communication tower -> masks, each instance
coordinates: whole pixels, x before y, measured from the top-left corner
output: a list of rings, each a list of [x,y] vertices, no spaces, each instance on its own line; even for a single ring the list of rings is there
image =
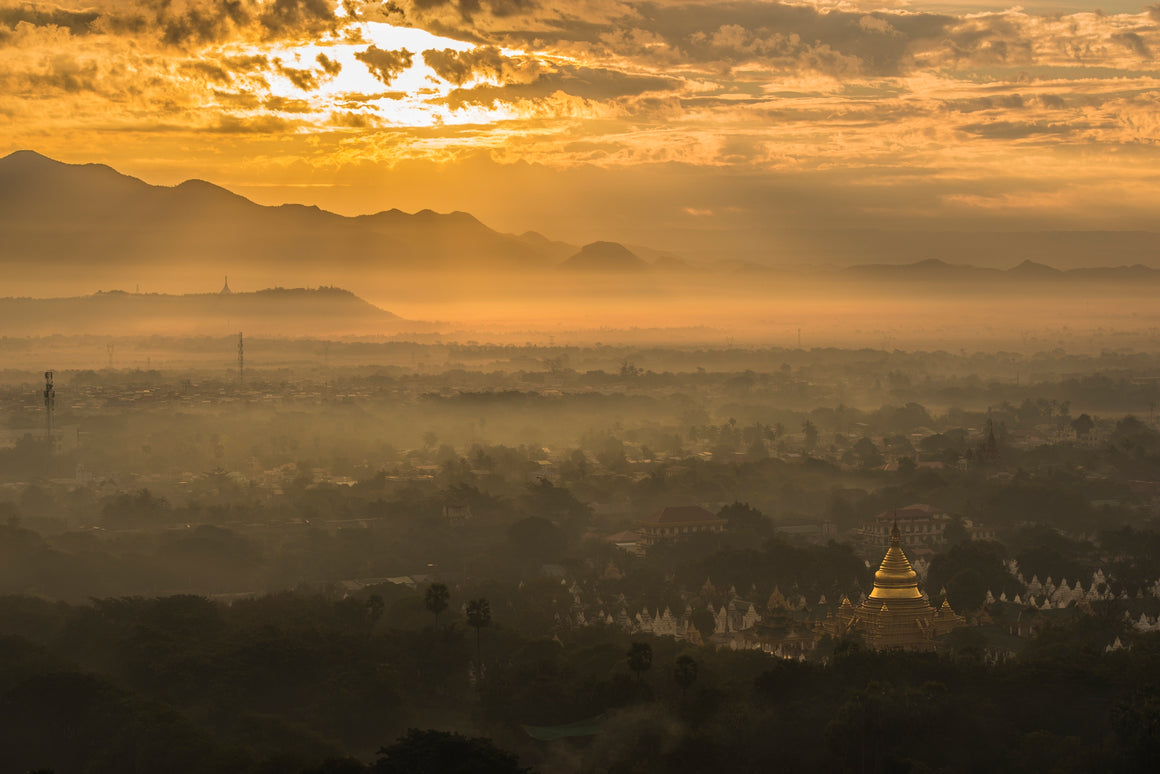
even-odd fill
[[[244,385],[244,344],[243,333],[239,331],[237,349],[238,357],[238,370],[239,384]]]
[[[51,441],[54,425],[55,397],[55,391],[53,381],[53,371],[50,370],[45,372],[45,386],[43,394],[46,413],[46,438]]]

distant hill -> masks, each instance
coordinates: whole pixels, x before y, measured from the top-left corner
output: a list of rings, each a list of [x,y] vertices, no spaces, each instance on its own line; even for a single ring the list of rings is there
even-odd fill
[[[869,278],[897,281],[972,281],[997,279],[1003,274],[998,270],[981,268],[973,266],[951,264],[938,259],[926,259],[914,263],[900,264],[873,264],[853,266],[846,270],[847,274],[863,276]]]
[[[1029,260],[1024,260],[1023,262],[1007,271],[1008,275],[1041,280],[1058,278],[1065,273],[1057,269],[1047,265]]]
[[[300,205],[262,206],[205,181],[191,180],[173,187],[154,186],[98,164],[72,165],[58,162],[31,151],[18,151],[0,159],[0,270],[11,269],[20,276],[51,269],[65,269],[88,288],[172,278],[175,270],[183,276],[218,276],[225,273],[250,278],[253,284],[272,282],[356,282],[368,273],[422,271],[437,269],[476,270],[548,268],[576,249],[533,234],[518,236],[498,233],[462,211],[445,214],[425,210],[412,214],[394,210],[358,217],[345,217],[313,207]]]
[[[564,262],[563,267],[572,270],[592,272],[638,272],[648,269],[649,265],[622,244],[612,242],[598,241],[586,245]]]
[[[1160,271],[1142,265],[1061,270],[1045,264],[1026,260],[1009,269],[1004,270],[949,263],[936,259],[928,259],[912,263],[894,264],[869,264],[852,266],[842,271],[841,275],[884,283],[955,283],[959,285],[982,285],[994,287],[1043,287],[1097,285],[1118,285],[1144,283],[1160,283]]]
[[[221,335],[241,331],[257,335],[332,335],[355,334],[368,335],[423,330],[427,324],[408,321],[369,303],[350,292],[339,288],[325,287],[314,289],[291,289],[277,288],[248,293],[176,295],[111,291],[78,297],[37,299],[31,298],[0,298],[0,324],[8,336],[87,333],[116,335],[181,334]]]
[[[1088,267],[1110,267],[1139,264],[1160,266],[1160,231],[1096,231],[1088,230],[1000,231],[978,230],[954,231],[842,229],[770,229],[767,239],[782,261],[807,262],[822,265],[912,264],[929,258],[936,258],[952,265],[966,265],[1002,269],[1027,261],[1066,270]],[[760,262],[764,253],[737,251],[732,258]],[[690,244],[688,255],[697,255]]]

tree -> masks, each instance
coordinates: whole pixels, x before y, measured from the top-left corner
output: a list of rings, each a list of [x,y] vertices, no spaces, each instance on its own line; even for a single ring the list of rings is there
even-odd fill
[[[141,489],[134,493],[121,493],[107,499],[102,506],[102,522],[105,527],[115,529],[134,529],[163,526],[173,511],[165,498],[153,495],[148,489]]]
[[[987,589],[986,581],[980,572],[973,568],[968,568],[961,571],[946,581],[947,599],[953,608],[963,612],[977,610],[984,604]]]
[[[375,774],[528,774],[530,770],[520,767],[517,756],[497,747],[488,738],[469,738],[458,734],[434,730],[420,730],[412,728],[392,745],[380,749],[378,753],[380,757],[370,769]]]
[[[883,458],[877,447],[869,438],[863,437],[855,443],[848,454],[848,458],[843,460],[851,463],[855,462],[863,469],[870,469],[880,467],[884,464]]]
[[[1085,413],[1071,421],[1071,426],[1076,433],[1078,439],[1086,439],[1090,434],[1095,425],[1094,420],[1087,414]]]
[[[802,427],[804,438],[804,448],[807,453],[811,452],[817,444],[818,436],[818,432],[816,427],[813,422],[807,419],[803,422]]]
[[[365,605],[367,621],[371,630],[385,612],[385,603],[381,595],[377,594],[372,594],[367,599]]]
[[[970,534],[962,518],[956,516],[949,521],[944,529],[943,536],[947,543],[951,545],[969,541],[971,539]]]
[[[932,558],[927,578],[927,586],[932,593],[944,587],[951,605],[958,613],[980,609],[989,590],[997,597],[1004,593],[1010,597],[1025,592],[1025,587],[1010,574],[1005,563],[1005,549],[1001,544],[988,541],[965,541],[950,546],[946,552],[938,554]]]
[[[438,627],[438,616],[448,607],[449,597],[450,596],[448,587],[442,583],[432,583],[428,588],[425,594],[425,605],[428,611],[434,615],[436,630]]]
[[[1130,697],[1119,701],[1111,708],[1110,718],[1120,742],[1120,754],[1126,771],[1144,771],[1152,769],[1160,753],[1160,700],[1152,693],[1145,691],[1139,691]]]
[[[762,537],[770,536],[773,532],[773,522],[759,510],[746,503],[736,501],[731,504],[723,507],[718,513],[718,518],[727,520],[730,531],[747,531]]]
[[[673,672],[674,680],[681,690],[682,702],[684,701],[685,695],[688,688],[695,682],[698,675],[698,664],[691,656],[683,655],[676,659]]]
[[[648,643],[634,642],[631,645],[626,655],[629,669],[636,674],[638,681],[643,680],[643,673],[651,668],[653,656],[652,648]]]
[[[466,608],[466,616],[468,624],[476,630],[477,654],[477,669],[482,675],[481,640],[481,629],[490,625],[491,621],[490,605],[486,597],[468,601]]]
[[[508,530],[508,538],[512,545],[519,560],[531,563],[556,562],[564,552],[566,545],[566,537],[560,528],[547,519],[535,515],[514,523]]]
[[[694,625],[703,638],[707,639],[714,634],[716,625],[716,619],[712,611],[703,607],[694,611],[692,615],[692,621]]]

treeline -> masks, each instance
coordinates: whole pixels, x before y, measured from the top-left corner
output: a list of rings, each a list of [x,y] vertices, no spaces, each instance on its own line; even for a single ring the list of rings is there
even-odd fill
[[[893,772],[1150,771],[1160,751],[1160,633],[1132,634],[1113,616],[1086,616],[1045,631],[1015,660],[993,666],[967,641],[941,655],[868,652],[855,639],[830,642],[825,661],[797,663],[757,653],[697,648],[668,639],[632,638],[611,629],[591,628],[550,638],[529,636],[508,625],[502,604],[482,634],[478,665],[474,639],[454,597],[438,628],[402,630],[392,627],[390,604],[369,593],[346,598],[312,594],[281,594],[224,605],[196,597],[103,599],[76,606],[25,597],[0,597],[0,770],[219,772],[454,771],[431,766],[457,757],[479,762],[471,771],[614,772],[772,771]],[[585,727],[582,736],[551,738],[557,726]],[[1128,648],[1105,654],[1104,644],[1121,636]],[[422,609],[422,590],[414,590],[410,602]],[[549,730],[534,738],[524,727]]]

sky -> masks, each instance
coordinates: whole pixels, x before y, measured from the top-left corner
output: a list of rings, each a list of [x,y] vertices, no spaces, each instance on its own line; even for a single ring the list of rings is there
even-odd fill
[[[158,185],[205,178],[266,205],[297,201],[352,215],[390,209],[466,210],[496,229],[518,233],[531,229],[575,243],[607,238],[666,249],[724,244],[755,255],[778,230],[960,230],[1152,229],[1160,212],[1160,67],[1160,8],[1128,2],[928,2],[901,0],[836,2],[557,0],[85,0],[0,2],[0,155],[26,148],[71,163],[100,162]]]

